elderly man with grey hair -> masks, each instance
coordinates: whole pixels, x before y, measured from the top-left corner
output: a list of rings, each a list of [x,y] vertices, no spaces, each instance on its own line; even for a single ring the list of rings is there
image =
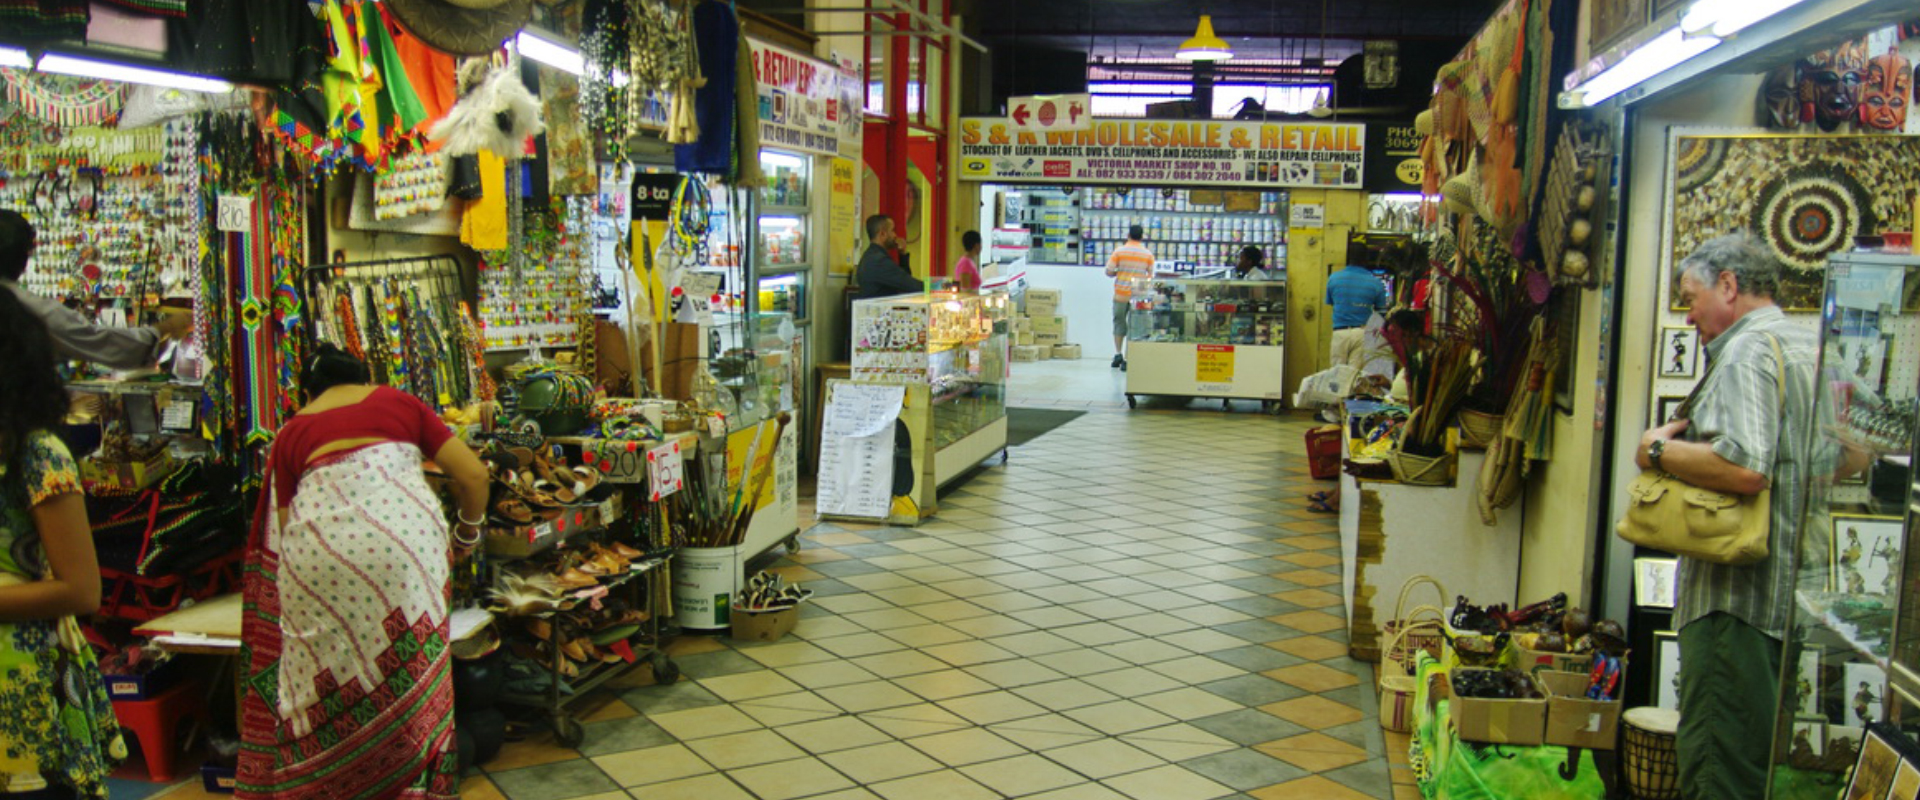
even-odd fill
[[[1677,740],[1681,795],[1692,800],[1761,798],[1767,793],[1768,733],[1773,729],[1784,641],[1792,608],[1793,554],[1812,456],[1808,445],[1818,353],[1814,334],[1789,322],[1772,297],[1779,284],[1779,263],[1751,235],[1737,234],[1709,240],[1678,264],[1678,294],[1704,346],[1709,367],[1675,419],[1644,432],[1635,458],[1640,467],[1664,470],[1695,486],[1749,496],[1771,487],[1769,558],[1738,567],[1681,557],[1678,600],[1671,625],[1679,631],[1683,658],[1679,683],[1680,720]]]

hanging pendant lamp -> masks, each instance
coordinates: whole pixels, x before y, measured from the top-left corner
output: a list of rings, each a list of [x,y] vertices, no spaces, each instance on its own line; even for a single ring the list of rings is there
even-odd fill
[[[1209,14],[1200,16],[1195,35],[1183,43],[1175,53],[1176,58],[1187,61],[1222,61],[1231,59],[1233,54],[1227,42],[1215,35]]]

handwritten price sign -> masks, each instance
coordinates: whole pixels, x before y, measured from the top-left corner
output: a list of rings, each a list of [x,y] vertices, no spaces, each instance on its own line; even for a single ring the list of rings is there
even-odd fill
[[[251,206],[253,197],[249,195],[220,194],[218,198],[216,217],[218,231],[243,233],[248,232],[252,226]]]
[[[684,471],[683,461],[678,440],[647,451],[646,457],[648,465],[651,501],[656,502],[677,492],[683,487]]]

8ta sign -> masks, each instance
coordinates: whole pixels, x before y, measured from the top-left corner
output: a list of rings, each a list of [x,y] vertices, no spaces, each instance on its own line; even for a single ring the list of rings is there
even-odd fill
[[[1008,104],[1009,117],[1013,122],[1015,130],[1032,131],[1072,131],[1088,129],[1092,126],[1091,94],[1066,94],[1009,98]]]

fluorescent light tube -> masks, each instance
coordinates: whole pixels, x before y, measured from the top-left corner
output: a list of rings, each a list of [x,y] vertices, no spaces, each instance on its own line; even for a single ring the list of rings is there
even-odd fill
[[[584,75],[584,61],[578,50],[569,46],[537,36],[523,29],[517,36],[516,46],[522,56],[554,68],[579,76]]]
[[[234,88],[228,82],[208,77],[74,57],[49,52],[41,57],[37,67],[38,71],[153,85],[184,90],[218,94],[230,92]]]
[[[1802,0],[1697,0],[1681,18],[1681,28],[1688,36],[1710,31],[1713,36],[1728,37],[1753,24],[1798,4]]]
[[[1633,51],[1617,64],[1577,87],[1572,92],[1578,99],[1578,106],[1589,107],[1596,105],[1677,65],[1718,45],[1721,40],[1712,36],[1686,36],[1680,28],[1676,27],[1649,41]]]
[[[0,67],[31,68],[33,64],[31,56],[25,49],[9,47],[0,47]]]

